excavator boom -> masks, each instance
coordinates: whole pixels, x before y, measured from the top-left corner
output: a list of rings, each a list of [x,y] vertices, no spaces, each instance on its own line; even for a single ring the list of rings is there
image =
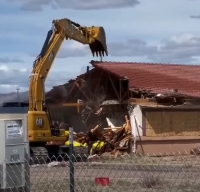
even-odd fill
[[[94,56],[103,56],[108,55],[105,32],[103,27],[94,27],[96,26],[88,27],[83,27],[76,23],[68,19],[61,19],[59,20],[54,20],[52,23],[53,25],[51,30],[49,31],[41,52],[37,58],[34,63],[30,83],[29,90],[29,96],[30,106],[29,110],[40,111],[42,110],[42,104],[44,101],[44,82],[46,78],[56,56],[59,50],[64,39],[69,40],[74,40],[83,44],[88,44],[93,55]]]
[[[55,27],[58,31],[62,31],[64,29],[66,34],[66,38],[72,39],[79,42],[83,44],[89,44],[90,49],[94,57],[95,56],[102,56],[107,55],[108,57],[108,54],[106,42],[106,37],[105,32],[103,27],[94,27],[96,26],[88,27],[83,27],[76,23],[68,19],[61,19],[59,20],[55,20],[52,22]]]

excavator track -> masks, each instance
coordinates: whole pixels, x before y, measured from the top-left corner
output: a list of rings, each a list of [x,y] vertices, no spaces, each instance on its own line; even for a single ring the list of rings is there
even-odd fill
[[[30,164],[43,164],[47,163],[50,159],[49,157],[48,150],[44,147],[30,147],[30,156],[31,156],[30,160]]]

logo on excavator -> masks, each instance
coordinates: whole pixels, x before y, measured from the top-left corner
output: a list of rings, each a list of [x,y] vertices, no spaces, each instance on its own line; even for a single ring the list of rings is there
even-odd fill
[[[36,121],[36,125],[42,128],[44,126],[44,122],[43,118],[37,118]]]

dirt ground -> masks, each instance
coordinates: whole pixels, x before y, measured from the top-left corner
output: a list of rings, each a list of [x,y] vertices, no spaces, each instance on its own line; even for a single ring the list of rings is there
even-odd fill
[[[141,192],[145,191],[160,192],[195,192],[199,191],[200,185],[200,173],[197,169],[194,173],[189,166],[183,169],[176,169],[173,171],[172,166],[169,170],[161,168],[163,167],[161,165],[159,169],[152,171],[152,167],[147,167],[144,169],[137,169],[137,167],[134,169],[130,168],[130,169],[117,168],[117,166],[113,167],[105,167],[102,165],[97,166],[79,165],[81,164],[75,166],[75,192],[120,192],[125,190],[128,192],[134,192],[136,191]],[[31,192],[53,192],[55,191],[62,192],[70,191],[70,183],[69,179],[70,171],[69,166],[54,167],[50,167],[43,165],[41,166],[34,166],[30,168],[31,176]],[[110,185],[106,187],[95,184],[95,178],[99,178],[101,177],[109,178],[110,181]]]
[[[179,156],[153,157],[136,155],[132,156],[126,156],[114,158],[109,156],[104,156],[92,162],[86,162],[82,160],[74,163],[75,175],[75,192],[120,192],[124,191],[131,192],[146,192],[144,191],[153,192],[199,192],[200,186],[200,160],[199,156],[185,155],[187,156]],[[31,188],[31,192],[62,192],[70,191],[70,174],[69,161],[60,162],[56,161],[47,164],[37,165],[31,165],[30,168]],[[109,178],[110,182],[109,186],[100,186],[95,183],[95,178],[101,178],[99,177]]]

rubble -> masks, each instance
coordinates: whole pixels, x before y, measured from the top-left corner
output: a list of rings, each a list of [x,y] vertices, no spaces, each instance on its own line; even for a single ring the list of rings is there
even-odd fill
[[[101,126],[97,125],[87,133],[79,132],[81,133],[74,133],[74,147],[78,147],[83,146],[87,147],[90,155],[107,153],[108,151],[111,155],[115,155],[127,153],[128,149],[129,149],[129,145],[131,138],[131,130],[130,121],[127,116],[125,116],[125,120],[126,120],[123,126],[111,128],[112,127],[107,127],[100,131],[100,127]],[[69,141],[68,140],[65,144],[65,145],[69,145]]]

